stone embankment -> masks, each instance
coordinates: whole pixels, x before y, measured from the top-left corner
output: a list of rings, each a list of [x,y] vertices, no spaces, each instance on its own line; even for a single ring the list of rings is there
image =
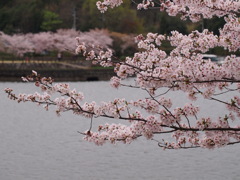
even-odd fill
[[[115,74],[113,69],[100,68],[96,68],[83,66],[77,64],[73,64],[61,62],[56,62],[52,63],[2,63],[0,66],[0,81],[21,81],[21,77],[31,74],[31,71],[34,70],[38,72],[42,76],[47,77],[51,77],[56,81],[104,81],[109,80],[112,76],[116,75]]]

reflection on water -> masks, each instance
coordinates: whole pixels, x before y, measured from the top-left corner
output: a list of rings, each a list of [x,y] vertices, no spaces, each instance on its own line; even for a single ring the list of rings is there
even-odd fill
[[[53,111],[46,112],[41,108],[37,108],[36,105],[26,103],[21,105],[8,99],[2,90],[0,94],[1,101],[0,106],[0,136],[1,140],[0,147],[0,180],[91,180],[134,180],[149,179],[153,180],[164,179],[200,179],[238,179],[240,175],[239,167],[240,157],[239,145],[231,146],[214,150],[194,149],[196,150],[174,150],[164,151],[158,147],[156,143],[151,141],[146,141],[143,137],[130,145],[107,145],[99,147],[81,140],[82,136],[77,133],[77,131],[85,131],[89,126],[89,122],[85,119],[79,116],[75,116],[70,113],[63,114],[61,117],[57,117]],[[84,92],[87,100],[91,100],[95,99],[99,102],[106,98],[110,100],[117,94],[118,98],[126,95],[130,98],[136,98],[140,94],[136,90],[132,91],[113,91],[109,86],[107,82],[80,82],[71,84]],[[30,84],[16,83],[0,83],[1,90],[6,87],[10,87],[20,92],[24,91],[33,92],[37,91]],[[210,105],[212,112],[218,112],[222,110]],[[180,95],[175,95],[176,102],[181,104]]]

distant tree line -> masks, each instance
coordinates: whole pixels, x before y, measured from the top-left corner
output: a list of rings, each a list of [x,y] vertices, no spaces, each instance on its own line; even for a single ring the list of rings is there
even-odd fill
[[[217,33],[219,28],[223,26],[224,20],[222,19],[218,19],[206,20],[193,25],[190,21],[182,21],[177,17],[171,17],[164,13],[159,13],[159,10],[144,11],[146,10],[135,12],[136,6],[131,0],[125,0],[124,5],[119,7],[114,10],[110,10],[103,14],[98,11],[96,5],[96,0],[40,0],[0,0],[0,31],[1,31],[7,34],[24,33],[36,33],[44,31],[50,31],[55,32],[59,29],[69,29],[71,28],[82,31],[87,31],[96,28],[105,28],[115,32],[128,33],[142,33],[150,31],[164,34],[168,34],[173,30],[178,30],[179,32],[186,33],[194,29],[200,30],[204,28],[207,28]]]

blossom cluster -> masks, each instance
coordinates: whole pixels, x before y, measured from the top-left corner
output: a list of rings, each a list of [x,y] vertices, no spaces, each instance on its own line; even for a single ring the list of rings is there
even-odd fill
[[[240,6],[239,1],[231,0],[200,0],[202,1],[196,0],[160,0],[159,2],[155,3],[151,0],[143,0],[142,3],[138,3],[138,9],[140,9],[159,8],[161,11],[166,10],[167,13],[172,16],[177,16],[175,15],[180,14],[182,15],[182,19],[186,19],[188,16],[193,22],[201,20],[202,17],[205,18],[209,19],[215,16],[221,17],[229,14],[231,15],[237,13],[239,13],[239,10]],[[111,2],[114,3],[114,1]]]
[[[118,6],[122,4],[123,2],[123,0],[104,0],[103,2],[99,1],[96,3],[97,7],[100,11],[100,12],[104,13],[103,12],[107,11],[108,7],[113,8]]]
[[[82,53],[83,56],[86,57],[86,60],[91,61],[92,61],[93,64],[99,64],[104,67],[108,67],[113,65],[112,60],[113,53],[111,49],[107,48],[107,50],[104,50],[104,48],[100,46],[91,45],[87,45],[83,42],[79,41],[79,38],[76,38],[78,42],[77,45],[77,47],[75,51],[76,54]],[[96,48],[96,50],[95,51],[92,49]]]

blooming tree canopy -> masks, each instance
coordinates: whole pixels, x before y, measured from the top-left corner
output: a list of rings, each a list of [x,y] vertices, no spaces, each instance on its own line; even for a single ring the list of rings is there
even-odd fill
[[[148,140],[155,140],[159,146],[165,149],[181,149],[201,147],[210,149],[240,143],[240,58],[234,54],[240,49],[240,1],[236,0],[161,0],[155,2],[151,0],[143,0],[143,2],[137,5],[138,10],[157,8],[161,11],[165,11],[172,16],[180,14],[182,19],[189,19],[195,23],[203,18],[224,17],[226,22],[223,28],[219,30],[220,34],[216,35],[206,29],[201,32],[195,30],[186,36],[176,31],[172,31],[170,35],[163,35],[155,33],[149,33],[145,36],[139,35],[135,38],[138,45],[139,51],[122,61],[116,61],[111,49],[102,49],[94,50],[78,39],[76,53],[82,53],[87,59],[104,67],[113,66],[117,75],[111,78],[111,86],[120,90],[122,86],[139,89],[148,93],[148,97],[141,97],[137,100],[129,100],[116,98],[112,101],[100,103],[83,101],[84,95],[80,92],[70,88],[68,84],[62,83],[54,83],[51,78],[40,77],[34,70],[32,74],[24,79],[28,81],[34,81],[36,86],[42,90],[43,94],[36,93],[15,95],[10,88],[5,89],[10,99],[20,102],[31,102],[42,104],[47,109],[51,106],[55,106],[57,114],[67,111],[71,111],[76,115],[83,116],[90,119],[90,127],[83,134],[85,140],[101,145],[107,142],[114,143],[118,142],[129,143],[143,136]],[[226,109],[226,113],[215,118],[211,117],[210,114],[202,113],[202,108],[193,103],[199,99],[203,99],[205,103],[209,101],[224,105]],[[203,59],[203,54],[215,47],[222,47],[230,53],[221,65]],[[99,117],[127,121],[129,124],[111,124],[99,125],[98,130],[92,130],[92,124],[97,122],[93,120]],[[171,92],[182,92],[186,94],[189,100],[180,107],[174,107],[174,99],[165,95]],[[97,6],[101,12],[105,12],[109,8],[113,8],[122,4],[123,0],[105,0],[97,2]],[[169,41],[173,49],[169,54],[161,50],[162,41]],[[125,84],[123,80],[130,77],[134,79],[133,84]],[[60,94],[59,98],[53,99],[53,94]]]
[[[74,52],[75,48],[76,42],[74,41],[77,36],[78,39],[86,44],[94,44],[103,48],[109,48],[112,44],[112,39],[109,34],[107,30],[101,30],[97,29],[86,32],[82,32],[71,29],[59,29],[56,33],[50,32],[44,32],[33,34],[32,33],[24,34],[7,35],[0,31],[0,38],[4,43],[7,50],[16,54],[22,56],[26,53],[41,53],[46,50],[51,51],[63,51]]]

